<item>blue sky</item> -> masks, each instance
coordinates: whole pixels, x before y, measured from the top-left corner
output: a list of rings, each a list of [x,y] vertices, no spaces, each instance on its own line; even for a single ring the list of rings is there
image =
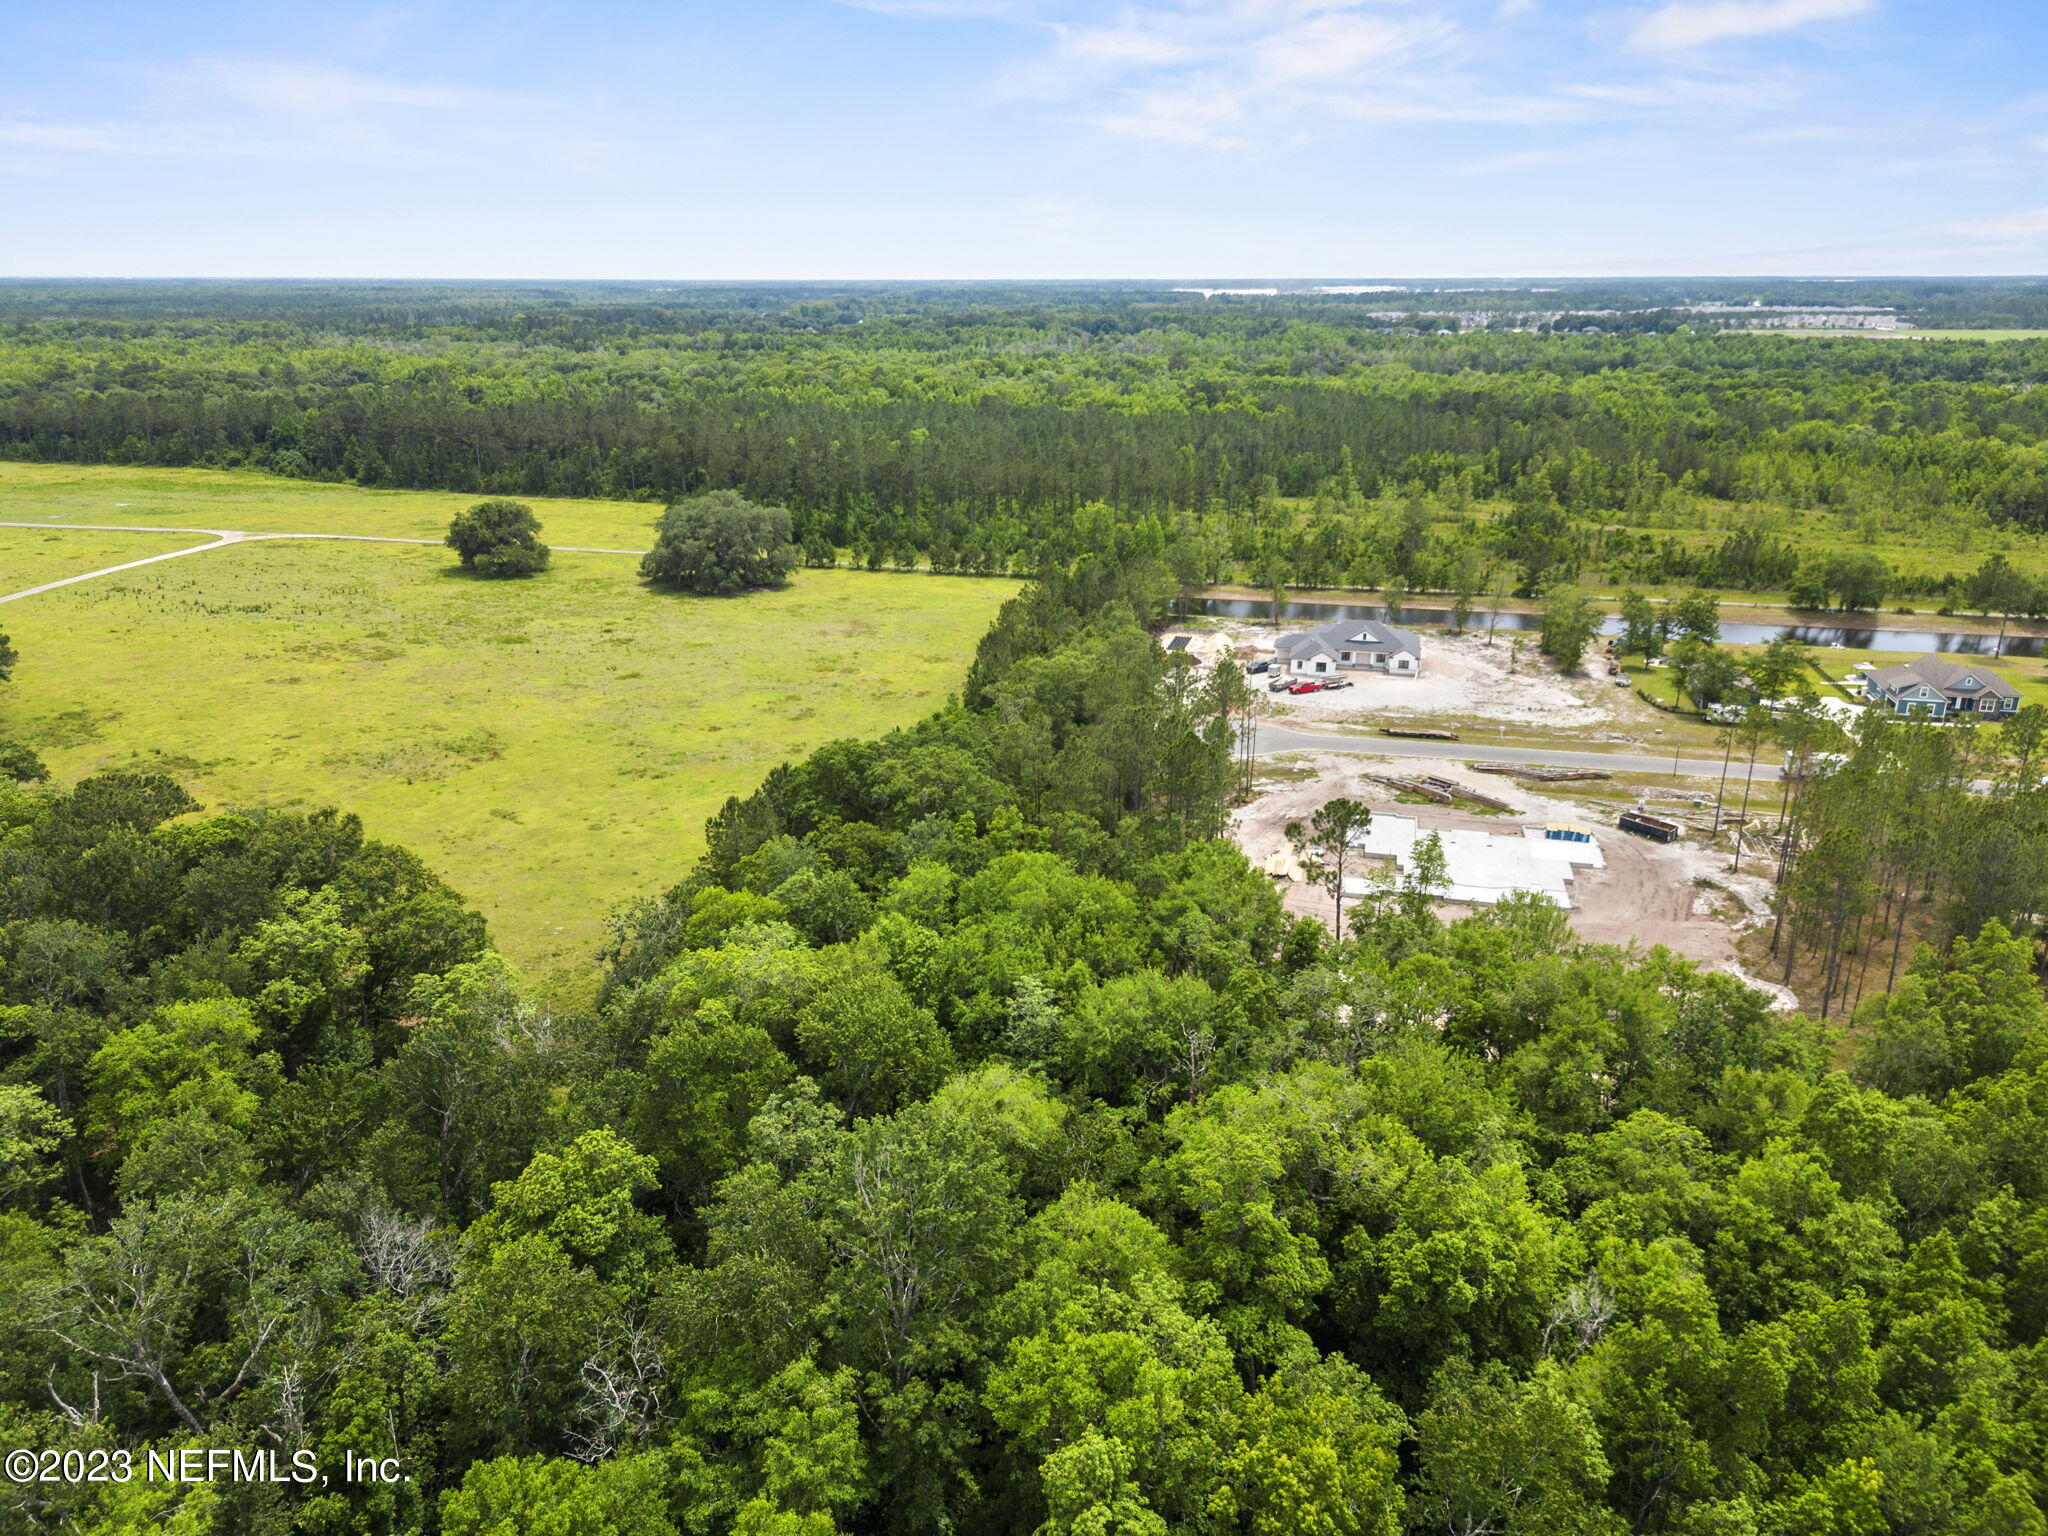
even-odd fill
[[[429,3],[11,0],[0,22],[0,274],[659,278],[2004,273],[2048,271],[2048,4],[2041,0],[979,0],[506,0]]]

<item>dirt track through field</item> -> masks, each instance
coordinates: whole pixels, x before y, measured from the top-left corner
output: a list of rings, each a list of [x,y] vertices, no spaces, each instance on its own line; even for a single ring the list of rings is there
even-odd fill
[[[63,578],[0,596],[1,604],[78,583],[167,560],[221,548],[237,543],[274,540],[330,540],[436,546],[443,541],[428,539],[324,533],[273,533],[161,525],[118,525],[0,520],[0,527],[88,531],[205,534],[213,541]],[[638,555],[644,551],[576,546],[551,546],[566,552]]]

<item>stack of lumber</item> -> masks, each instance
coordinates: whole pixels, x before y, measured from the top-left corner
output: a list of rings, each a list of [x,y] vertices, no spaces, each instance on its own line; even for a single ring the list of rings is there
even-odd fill
[[[1477,791],[1451,780],[1437,776],[1425,776],[1417,781],[1428,789],[1437,791],[1451,798],[1471,801],[1500,811],[1511,811],[1515,808],[1505,802]]]
[[[1416,795],[1442,803],[1450,803],[1455,797],[1442,789],[1432,787],[1422,781],[1396,776],[1375,774],[1366,776],[1373,781],[1401,792]]]
[[[1611,778],[1611,772],[1604,770],[1524,764],[1477,762],[1469,765],[1477,771],[1499,775],[1508,775],[1543,782],[1557,782]]]

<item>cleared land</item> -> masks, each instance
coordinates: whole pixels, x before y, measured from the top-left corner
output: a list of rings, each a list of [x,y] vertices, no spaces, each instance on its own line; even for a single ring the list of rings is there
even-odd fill
[[[141,524],[237,529],[255,532],[336,533],[439,540],[456,513],[480,499],[476,494],[364,489],[239,471],[0,463],[0,518],[23,521]],[[646,548],[659,509],[655,504],[558,498],[519,497],[534,507],[549,544]]]
[[[1365,775],[1413,773],[1414,764],[1371,756],[1369,746],[1361,754],[1305,753],[1263,761],[1254,798],[1232,815],[1232,839],[1260,867],[1287,847],[1283,828],[1337,795],[1351,796],[1380,813],[1414,818],[1424,830],[1472,829],[1513,836],[1523,827],[1555,819],[1590,823],[1608,867],[1576,872],[1568,918],[1577,934],[1591,942],[1659,946],[1762,987],[1787,1005],[1791,996],[1745,967],[1737,949],[1739,937],[1764,917],[1769,897],[1760,857],[1742,874],[1728,874],[1728,838],[1710,841],[1699,830],[1709,814],[1700,790],[1676,791],[1630,776],[1572,786],[1535,786],[1453,765],[1431,764],[1427,770],[1514,805],[1509,817],[1476,813],[1470,807],[1412,803]],[[1686,838],[1670,846],[1650,843],[1615,829],[1614,815],[1639,800],[1694,824]],[[1277,884],[1288,910],[1329,920],[1333,906],[1326,890],[1283,879]],[[1444,902],[1446,916],[1463,916],[1470,908]]]
[[[702,820],[729,795],[756,787],[767,768],[842,735],[872,736],[924,716],[958,686],[973,648],[1014,582],[804,570],[788,590],[725,600],[677,598],[641,586],[630,557],[558,554],[554,571],[533,580],[492,584],[460,575],[444,550],[400,545],[286,541],[242,543],[41,594],[0,610],[23,660],[0,702],[0,732],[28,741],[66,779],[106,768],[157,768],[176,774],[208,807],[335,806],[361,814],[371,834],[414,848],[488,916],[499,947],[537,974],[588,962],[609,908],[673,882],[700,848]],[[234,510],[196,518],[180,501],[198,472],[167,472],[163,520],[251,528],[293,519],[307,531],[356,531],[414,508],[349,507],[347,491],[259,479]],[[72,533],[74,559],[39,531],[1,530],[58,567],[45,580],[163,548],[107,545],[110,535]],[[263,486],[308,490],[334,515],[325,529],[293,498],[266,510]],[[0,518],[17,517],[28,500],[12,465],[0,479]],[[646,509],[611,507],[614,537]],[[474,498],[418,497],[450,509]],[[546,503],[549,536],[564,539]]]
[[[0,596],[52,581],[206,542],[204,535],[134,533],[0,528]],[[6,629],[4,609],[0,611],[0,629]]]
[[[1802,328],[1771,328],[1766,334],[1801,337],[1879,339],[2013,341],[2037,340],[2048,336],[2048,330],[2015,328],[2009,329],[1974,328],[1938,329],[1908,327],[1892,330]]]

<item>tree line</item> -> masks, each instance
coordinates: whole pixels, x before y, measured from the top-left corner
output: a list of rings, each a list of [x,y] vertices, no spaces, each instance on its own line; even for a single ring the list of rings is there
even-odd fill
[[[1174,526],[1251,581],[1275,564],[1294,585],[1356,584],[1354,572],[1448,592],[1475,554],[1506,561],[1532,592],[1554,566],[1649,582],[1776,590],[1798,577],[1819,606],[1872,606],[1870,570],[1802,569],[1802,549],[1772,528],[1771,511],[1823,509],[1852,534],[1878,520],[1982,519],[2030,529],[2048,528],[2048,407],[2038,389],[2048,345],[1826,343],[1730,335],[1587,337],[1391,335],[1356,302],[1231,308],[1057,291],[996,297],[955,290],[704,296],[691,307],[552,293],[496,300],[372,288],[298,291],[290,304],[259,289],[192,287],[110,299],[14,285],[0,295],[0,453],[29,460],[260,468],[294,476],[505,495],[587,495],[656,500],[726,488],[791,511],[797,543],[851,550],[858,562],[1020,572],[1071,558],[1083,509]],[[1689,543],[1660,530],[1669,509],[1706,502],[1748,510],[1718,544]],[[1878,586],[1917,592],[1940,575],[1899,569]]]

